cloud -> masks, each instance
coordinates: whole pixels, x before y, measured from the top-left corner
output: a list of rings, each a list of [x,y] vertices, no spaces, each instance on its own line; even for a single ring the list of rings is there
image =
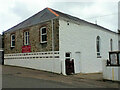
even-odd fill
[[[4,31],[10,28],[26,19],[34,14],[38,12],[49,5],[48,4],[46,1],[47,0],[36,0],[38,1],[30,0],[0,0],[0,33],[4,32],[3,31],[4,29]]]
[[[47,0],[50,2],[118,2],[120,0],[103,0],[105,1],[101,0]]]
[[[117,12],[117,2],[102,2],[99,0],[92,0],[92,2],[89,1],[83,2],[83,0],[81,0],[77,2],[75,2],[76,0],[74,2],[71,0],[71,2],[66,1],[60,2],[48,0],[0,0],[0,32],[2,32],[2,30],[6,30],[17,24],[31,16],[38,12],[46,7],[49,7],[60,11],[86,20],[94,23],[97,18],[98,24],[115,31],[117,30],[117,26],[116,24],[117,20],[117,16],[116,14],[110,15],[108,14],[115,13]],[[110,16],[105,16],[103,15],[108,15]],[[103,16],[105,17],[99,17],[102,16]],[[114,0],[116,1],[118,0]],[[111,21],[113,22],[110,22]]]
[[[22,18],[21,19],[27,18],[28,16],[32,14],[32,12],[28,10],[28,9],[25,3],[21,2],[15,2],[14,7],[10,8],[11,13],[13,13],[17,16]]]
[[[73,16],[76,16],[82,19],[86,20],[90,22],[95,23],[96,19],[97,20],[97,24],[105,27],[106,28],[107,28],[113,31],[117,31],[118,27],[118,17],[117,19],[118,11],[118,3],[116,2],[105,2],[97,1],[95,2],[73,2],[75,3],[71,2],[55,2],[52,7],[55,9],[56,7],[59,10],[64,12],[65,13],[69,14]],[[62,9],[61,7],[62,5]]]
[[[14,4],[13,2],[10,2],[10,0],[0,0],[0,33],[4,32],[2,31],[5,30],[12,26],[13,25],[18,24],[16,22],[20,20],[20,17],[17,16],[13,13],[11,13],[10,8],[11,8],[15,5]]]

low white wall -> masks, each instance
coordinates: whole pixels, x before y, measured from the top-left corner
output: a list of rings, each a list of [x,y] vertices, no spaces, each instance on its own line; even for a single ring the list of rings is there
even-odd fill
[[[120,72],[120,67],[107,66],[104,73],[103,74],[103,78],[106,79],[116,81],[120,81],[120,74],[119,70]]]
[[[52,54],[47,55],[49,54],[43,54],[39,53],[42,55],[40,55],[36,53],[31,53],[33,54],[29,53],[32,55],[25,55],[25,57],[23,52],[23,54],[19,55],[21,54],[8,54],[10,55],[6,54],[5,57],[4,64],[7,65],[19,66],[24,67],[36,69],[41,70],[48,71],[56,73],[61,73],[61,62],[59,58],[58,57],[56,58],[50,58],[47,56],[52,56]],[[58,56],[59,54],[56,55],[55,53],[55,56]],[[45,58],[46,56],[48,58]],[[37,57],[39,56],[40,58]],[[34,56],[34,60],[33,58]],[[36,56],[37,58],[35,58]],[[43,56],[44,58],[42,58]],[[28,58],[30,59],[27,59]]]
[[[17,59],[19,60],[6,60],[4,61],[5,65],[9,65],[18,66],[31,68],[41,70],[53,72],[57,73],[61,73],[61,61],[58,59],[35,59],[37,60],[33,59],[29,59],[31,60],[25,59],[27,60],[23,60]]]
[[[105,66],[105,61],[103,61],[103,78],[108,80],[119,81],[120,81],[120,67],[118,66]]]

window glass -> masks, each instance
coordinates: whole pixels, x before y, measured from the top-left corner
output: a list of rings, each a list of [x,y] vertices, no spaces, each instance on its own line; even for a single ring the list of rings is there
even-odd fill
[[[16,39],[15,38],[15,35],[12,35],[12,40]]]
[[[25,40],[25,42],[26,40],[25,45],[27,45],[27,41],[28,43],[27,38],[26,36]]]
[[[43,28],[42,30],[42,34],[46,34],[46,28]]]
[[[113,65],[117,65],[117,54],[112,54],[110,55],[111,61],[112,66]]]
[[[111,38],[110,43],[110,49],[112,52],[113,48],[113,40]]]
[[[70,53],[66,53],[66,57],[70,57]]]
[[[120,53],[118,54],[119,60],[119,66],[120,64]]]
[[[66,52],[68,53],[65,53],[66,60],[71,60],[71,52]]]
[[[15,47],[15,34],[12,34],[11,37],[11,47]]]
[[[27,31],[25,32],[24,33],[24,45],[29,45],[29,32]]]
[[[100,56],[100,37],[98,35],[96,39],[96,44],[97,56]]]
[[[15,41],[12,41],[12,46],[15,46]]]
[[[42,35],[42,41],[47,41],[47,36],[46,35]]]
[[[97,56],[100,56],[100,53],[98,51]]]
[[[25,32],[25,36],[27,36],[27,32]]]

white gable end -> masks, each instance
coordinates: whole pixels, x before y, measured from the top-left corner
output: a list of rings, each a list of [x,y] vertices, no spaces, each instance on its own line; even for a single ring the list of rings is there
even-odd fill
[[[88,24],[84,23],[77,24],[73,22],[64,20],[65,19],[60,19],[59,22],[60,27],[59,28],[59,38],[60,54],[61,52],[60,57],[63,62],[65,59],[65,53],[67,52],[71,52],[71,55],[74,60],[75,64],[75,73],[79,73],[80,72],[85,73],[89,73],[102,72],[102,60],[107,60],[108,58],[108,53],[110,50],[110,39],[114,40],[113,41],[113,50],[118,50],[118,37],[117,33],[115,33],[105,30],[100,29]],[[101,52],[101,58],[97,58],[96,43],[96,37],[99,36],[100,36],[101,40],[101,48],[100,54]],[[78,58],[76,57],[77,53],[78,51],[79,53],[79,60],[77,60]],[[65,68],[65,65],[63,65],[63,68]],[[79,70],[78,68],[79,66]],[[64,70],[63,72],[65,72]],[[77,64],[78,63],[80,64]]]

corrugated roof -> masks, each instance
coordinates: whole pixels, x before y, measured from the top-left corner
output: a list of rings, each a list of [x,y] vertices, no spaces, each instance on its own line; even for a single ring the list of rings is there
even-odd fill
[[[110,30],[96,24],[91,23],[86,21],[73,16],[60,12],[50,8],[46,8],[44,9],[31,17],[22,22],[15,26],[11,28],[4,32],[6,32],[13,31],[28,27],[29,26],[31,26],[45,21],[48,20],[52,19],[59,16],[62,17],[73,20],[79,22],[84,22],[95,26],[106,30],[114,33],[117,33]]]

